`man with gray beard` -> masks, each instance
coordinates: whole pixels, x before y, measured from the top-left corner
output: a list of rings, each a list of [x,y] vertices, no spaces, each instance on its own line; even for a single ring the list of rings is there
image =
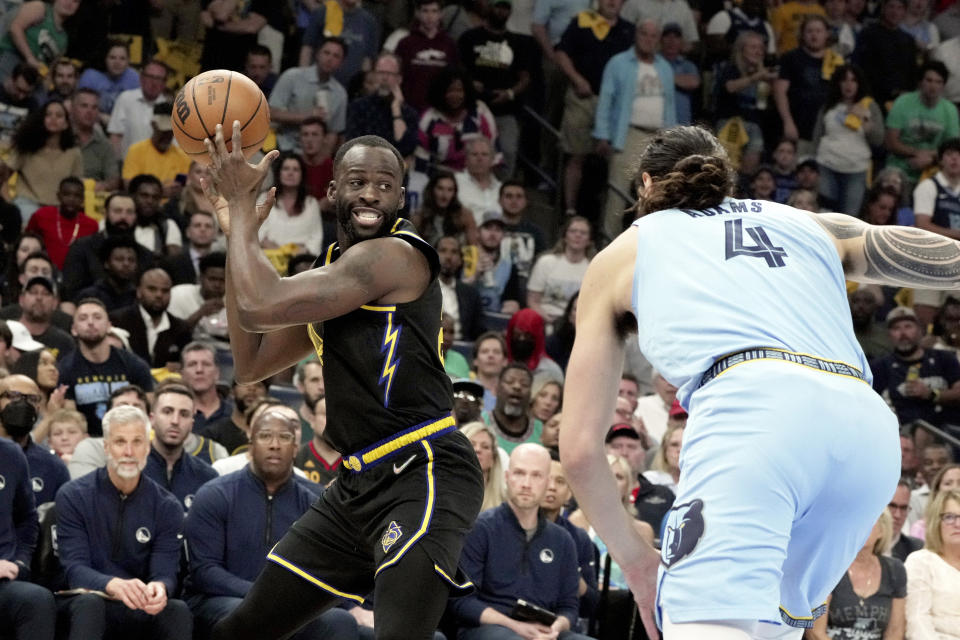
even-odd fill
[[[177,500],[142,473],[150,450],[149,422],[145,413],[137,407],[119,406],[107,412],[102,421],[107,466],[67,484],[58,492],[56,501],[59,555],[69,589],[86,589],[105,593],[113,599],[108,600],[94,594],[68,596],[57,601],[61,613],[71,618],[71,638],[101,639],[108,627],[112,633],[147,633],[158,640],[176,640],[192,636],[192,616],[184,601],[167,598],[176,591],[179,556],[178,537],[182,531],[183,511]]]
[[[511,362],[504,367],[499,376],[496,397],[496,404],[492,412],[482,412],[482,418],[485,423],[493,428],[497,435],[497,444],[509,454],[520,444],[530,442],[539,444],[543,426],[542,422],[528,414],[527,410],[530,405],[533,376],[529,369],[523,364],[518,362]]]

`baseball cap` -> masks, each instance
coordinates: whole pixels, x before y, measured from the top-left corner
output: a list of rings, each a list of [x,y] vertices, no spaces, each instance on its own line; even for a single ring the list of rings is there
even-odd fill
[[[158,131],[173,131],[173,126],[171,117],[172,111],[172,105],[169,103],[159,103],[154,105],[151,123],[155,125]]]
[[[688,412],[680,405],[679,401],[675,399],[668,413],[669,417],[686,416],[688,415]]]
[[[39,284],[47,288],[50,293],[56,295],[56,286],[52,280],[44,276],[34,276],[27,281],[24,287],[24,291],[29,290],[34,284]]]
[[[912,308],[899,306],[895,308],[888,313],[886,317],[886,324],[888,327],[900,320],[911,320],[919,324],[916,314]]]
[[[669,33],[682,37],[683,33],[682,29],[678,23],[674,22],[670,22],[663,26],[662,31],[662,35],[666,35]]]
[[[7,324],[11,332],[12,336],[11,346],[21,352],[27,352],[45,348],[47,346],[34,339],[25,325],[17,321],[11,320],[7,320]]]
[[[484,393],[484,388],[481,383],[465,378],[454,380],[452,384],[454,395],[460,392],[464,392],[471,395],[478,400],[482,400]]]
[[[626,437],[638,440],[640,440],[640,436],[634,427],[627,423],[617,423],[612,426],[605,437],[605,443],[608,443],[615,438],[620,437]]]
[[[483,213],[480,226],[483,226],[492,223],[498,223],[502,225],[505,225],[502,214],[499,210],[488,210]]]

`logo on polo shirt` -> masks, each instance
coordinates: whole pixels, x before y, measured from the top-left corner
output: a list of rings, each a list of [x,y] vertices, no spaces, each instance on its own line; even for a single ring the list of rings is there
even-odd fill
[[[42,478],[38,477],[32,477],[32,488],[35,493],[43,492],[44,487],[44,482]]]
[[[546,564],[552,563],[554,559],[554,554],[552,550],[548,548],[540,550],[539,557],[540,561]]]
[[[151,539],[151,532],[145,527],[141,527],[136,530],[135,537],[138,543],[144,544],[148,543]]]
[[[187,509],[191,508],[192,504],[194,500],[194,496],[193,494],[189,494],[185,496],[184,500],[184,504]]]
[[[2,490],[5,488],[6,480],[5,482],[5,477],[2,475],[0,475],[0,490]]]

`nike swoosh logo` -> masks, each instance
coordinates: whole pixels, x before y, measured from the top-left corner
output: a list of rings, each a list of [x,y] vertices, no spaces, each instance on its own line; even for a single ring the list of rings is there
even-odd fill
[[[399,474],[410,464],[416,459],[416,453],[409,458],[401,465],[398,466],[395,462],[393,465],[393,471],[395,474]]]

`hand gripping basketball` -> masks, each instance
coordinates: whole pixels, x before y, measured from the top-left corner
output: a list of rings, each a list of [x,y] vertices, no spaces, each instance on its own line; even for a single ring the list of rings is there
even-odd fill
[[[273,206],[275,199],[275,187],[270,189],[263,203],[252,207],[248,205],[255,203],[262,184],[272,163],[280,153],[274,150],[265,155],[257,165],[248,163],[242,151],[242,138],[240,121],[234,121],[231,142],[231,150],[227,150],[222,124],[216,125],[216,134],[213,142],[208,138],[203,141],[211,160],[210,169],[210,180],[202,179],[201,183],[204,193],[216,210],[218,221],[225,234],[229,235],[231,226],[230,222],[231,208],[234,214],[241,215],[243,211],[252,210],[256,215],[255,223],[257,228],[263,223]]]

